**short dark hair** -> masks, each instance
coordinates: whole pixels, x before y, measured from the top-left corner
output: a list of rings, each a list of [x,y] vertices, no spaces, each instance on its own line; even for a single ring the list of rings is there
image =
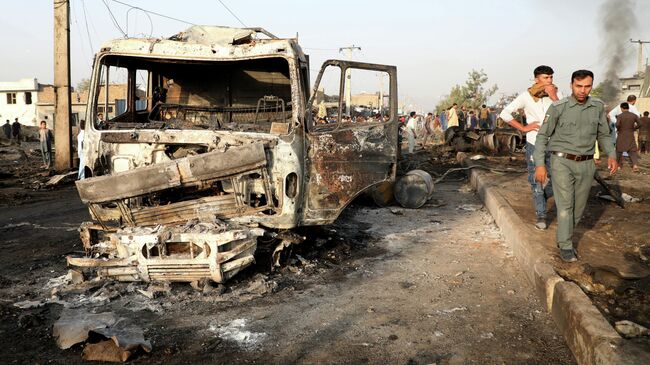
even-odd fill
[[[624,109],[628,110],[629,108],[629,104],[626,102],[624,102],[620,104],[620,108],[623,109]]]
[[[413,111],[409,113],[410,117],[413,117],[417,114],[415,113],[417,112]]]
[[[634,95],[629,95],[627,98],[627,102],[632,102],[636,100],[638,98]]]
[[[646,111],[645,110],[643,114],[646,118],[649,114],[650,116],[650,112]]]
[[[47,124],[45,120],[41,120],[40,124]]]
[[[534,69],[534,77],[536,77],[542,74],[551,75],[555,74],[554,73],[553,69],[551,67],[544,65],[540,65]]]
[[[452,107],[455,106],[459,105],[457,103],[453,103]]]
[[[482,108],[486,108],[486,105],[484,104],[483,103]]]
[[[576,80],[580,80],[584,79],[588,77],[594,78],[594,75],[592,71],[582,69],[573,72],[571,78],[571,83],[573,83],[575,79]]]
[[[432,114],[434,113],[430,112],[426,115],[434,115]]]

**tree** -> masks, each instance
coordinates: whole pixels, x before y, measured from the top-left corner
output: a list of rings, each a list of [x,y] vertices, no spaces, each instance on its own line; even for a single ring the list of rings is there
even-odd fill
[[[602,99],[605,86],[603,82],[600,82],[597,86],[593,88],[590,94],[590,96],[594,97],[595,98]]]
[[[481,105],[486,104],[488,99],[495,94],[498,89],[497,84],[487,88],[486,86],[488,79],[487,74],[481,69],[480,71],[474,70],[468,73],[468,78],[463,86],[456,84],[450,91],[449,95],[440,101],[436,107],[436,113],[446,109],[447,109],[455,103],[461,107],[464,106],[470,109],[477,109],[481,107]]]
[[[90,86],[90,81],[88,78],[84,78],[78,82],[76,90],[77,92],[82,93],[88,90]]]

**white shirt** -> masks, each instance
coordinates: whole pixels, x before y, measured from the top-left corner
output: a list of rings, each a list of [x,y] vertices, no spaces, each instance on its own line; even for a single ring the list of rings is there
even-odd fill
[[[77,150],[79,159],[81,160],[83,157],[83,143],[85,135],[85,134],[84,130],[80,130],[77,137],[78,144],[78,148]]]
[[[610,123],[616,123],[616,117],[622,113],[619,103],[615,108],[611,110],[608,116]],[[641,115],[635,106],[635,105],[628,103],[629,105],[629,112],[633,113],[640,117],[641,117]]]
[[[410,118],[409,119],[406,126],[407,131],[414,132],[416,131],[417,123],[417,122],[416,118],[412,118],[414,117]]]
[[[519,109],[523,109],[526,115],[526,119],[528,124],[535,122],[539,122],[540,128],[544,121],[546,113],[553,101],[550,97],[545,97],[541,98],[536,102],[527,90],[526,90],[515,98],[512,102],[503,109],[499,116],[503,120],[508,123],[514,119],[512,113]],[[537,130],[532,130],[526,133],[526,142],[535,145]],[[562,94],[557,92],[558,100],[562,98]]]

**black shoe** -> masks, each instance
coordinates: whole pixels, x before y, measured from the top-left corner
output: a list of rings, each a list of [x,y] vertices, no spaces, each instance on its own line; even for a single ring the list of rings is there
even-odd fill
[[[568,262],[573,262],[577,261],[577,258],[575,254],[575,250],[573,249],[560,249],[560,256],[563,261]]]
[[[546,230],[547,228],[547,224],[545,218],[537,218],[535,225],[535,228],[539,230]]]

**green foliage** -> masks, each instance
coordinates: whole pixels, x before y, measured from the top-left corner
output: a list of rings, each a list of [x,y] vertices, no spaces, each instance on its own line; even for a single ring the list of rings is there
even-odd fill
[[[489,87],[486,86],[488,79],[487,75],[482,69],[479,71],[473,69],[472,71],[468,73],[468,79],[466,80],[464,85],[455,85],[450,91],[449,95],[440,101],[436,107],[436,114],[450,107],[455,103],[459,105],[459,107],[465,106],[469,109],[476,109],[480,108],[482,104],[487,104],[488,99],[495,94],[498,89],[497,85],[493,85]]]
[[[81,93],[88,90],[90,86],[90,80],[87,78],[81,79],[78,83],[75,91]]]
[[[602,82],[600,82],[597,86],[593,88],[590,94],[590,96],[594,97],[595,98],[602,99],[605,87],[604,83]]]

